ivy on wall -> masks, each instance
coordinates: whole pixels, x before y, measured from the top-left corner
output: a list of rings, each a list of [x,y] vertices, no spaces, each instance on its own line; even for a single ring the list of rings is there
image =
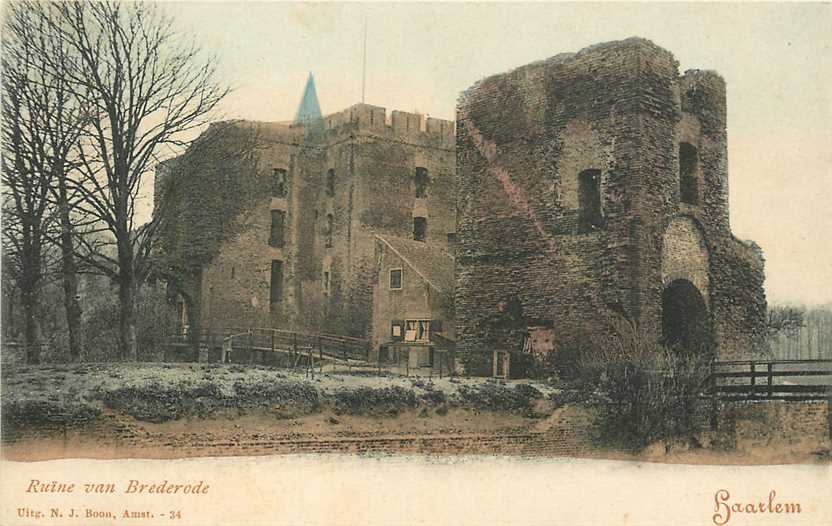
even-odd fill
[[[159,275],[165,278],[174,287],[172,293],[181,292],[187,296],[190,287],[198,284],[201,269],[216,256],[223,241],[239,233],[243,225],[236,219],[243,211],[249,209],[258,198],[268,194],[268,180],[258,176],[258,135],[256,129],[247,124],[232,122],[214,124],[182,155],[168,162],[166,175],[157,178],[157,196],[161,195],[156,212],[160,221],[158,233],[156,269]]]

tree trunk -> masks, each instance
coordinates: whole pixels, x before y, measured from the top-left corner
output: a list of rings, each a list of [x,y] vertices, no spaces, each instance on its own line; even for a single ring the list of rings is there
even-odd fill
[[[66,182],[63,178],[59,184],[59,203],[61,227],[61,233],[60,240],[62,256],[62,272],[64,295],[64,301],[69,337],[70,360],[74,362],[79,362],[83,343],[83,337],[81,329],[81,309],[78,299],[78,278],[72,236],[72,224],[70,219],[66,188]]]
[[[201,269],[191,274],[192,280],[187,294],[183,294],[187,307],[187,313],[189,329],[189,341],[191,348],[193,361],[199,362],[199,351],[201,328],[201,292],[202,274]]]
[[[136,328],[135,289],[131,279],[129,282],[119,282],[119,301],[120,305],[119,330],[119,349],[121,358],[130,361],[137,361],[138,357],[138,352]]]
[[[40,363],[40,348],[42,341],[39,306],[40,306],[39,289],[40,283],[39,276],[32,275],[36,273],[39,274],[39,269],[35,270],[23,270],[27,275],[24,285],[21,289],[21,296],[24,315],[24,336],[26,348],[26,361],[30,364],[36,364]]]

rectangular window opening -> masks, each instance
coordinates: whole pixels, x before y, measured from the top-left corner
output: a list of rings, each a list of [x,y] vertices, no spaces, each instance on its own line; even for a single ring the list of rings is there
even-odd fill
[[[582,171],[579,175],[579,186],[578,190],[579,204],[579,231],[584,233],[596,230],[602,226],[603,220],[601,212],[601,199],[600,195],[601,171],[596,169]]]
[[[389,273],[389,288],[392,290],[398,290],[402,288],[402,269],[391,269]]]
[[[415,198],[425,198],[427,193],[428,179],[428,172],[426,168],[421,167],[417,167],[415,173],[414,181],[415,183]]]
[[[273,247],[283,247],[285,242],[284,232],[285,228],[285,212],[280,210],[271,210],[271,225],[269,245]]]
[[[335,173],[334,169],[330,169],[327,171],[326,184],[326,195],[329,197],[334,197],[335,193]]]
[[[275,168],[273,171],[272,180],[272,196],[275,197],[282,198],[286,197],[286,169]]]
[[[334,222],[334,218],[332,214],[327,214],[326,226],[325,237],[325,247],[329,248],[333,246],[333,238]]]
[[[681,143],[679,148],[680,198],[682,202],[695,205],[698,204],[699,198],[698,178],[697,174],[698,154],[696,147],[687,143]]]
[[[430,320],[406,320],[405,325],[404,340],[411,342],[420,342],[429,341],[430,337]]]
[[[427,218],[423,217],[413,217],[413,239],[417,241],[425,241],[426,237],[427,229]]]
[[[270,292],[270,305],[274,305],[279,303],[282,301],[283,291],[283,262],[279,260],[273,260],[271,263]]]

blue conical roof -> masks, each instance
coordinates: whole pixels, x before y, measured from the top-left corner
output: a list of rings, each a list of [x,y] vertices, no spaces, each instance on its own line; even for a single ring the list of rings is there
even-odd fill
[[[315,120],[320,119],[322,115],[317,96],[313,74],[310,72],[298,110],[295,120],[296,124],[308,123]]]

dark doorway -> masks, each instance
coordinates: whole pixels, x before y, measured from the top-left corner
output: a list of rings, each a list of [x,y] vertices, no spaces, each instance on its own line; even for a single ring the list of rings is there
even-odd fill
[[[664,289],[662,296],[662,322],[663,342],[666,346],[676,348],[685,352],[698,353],[708,353],[710,349],[710,327],[707,308],[701,294],[690,281],[680,279],[672,282]]]

